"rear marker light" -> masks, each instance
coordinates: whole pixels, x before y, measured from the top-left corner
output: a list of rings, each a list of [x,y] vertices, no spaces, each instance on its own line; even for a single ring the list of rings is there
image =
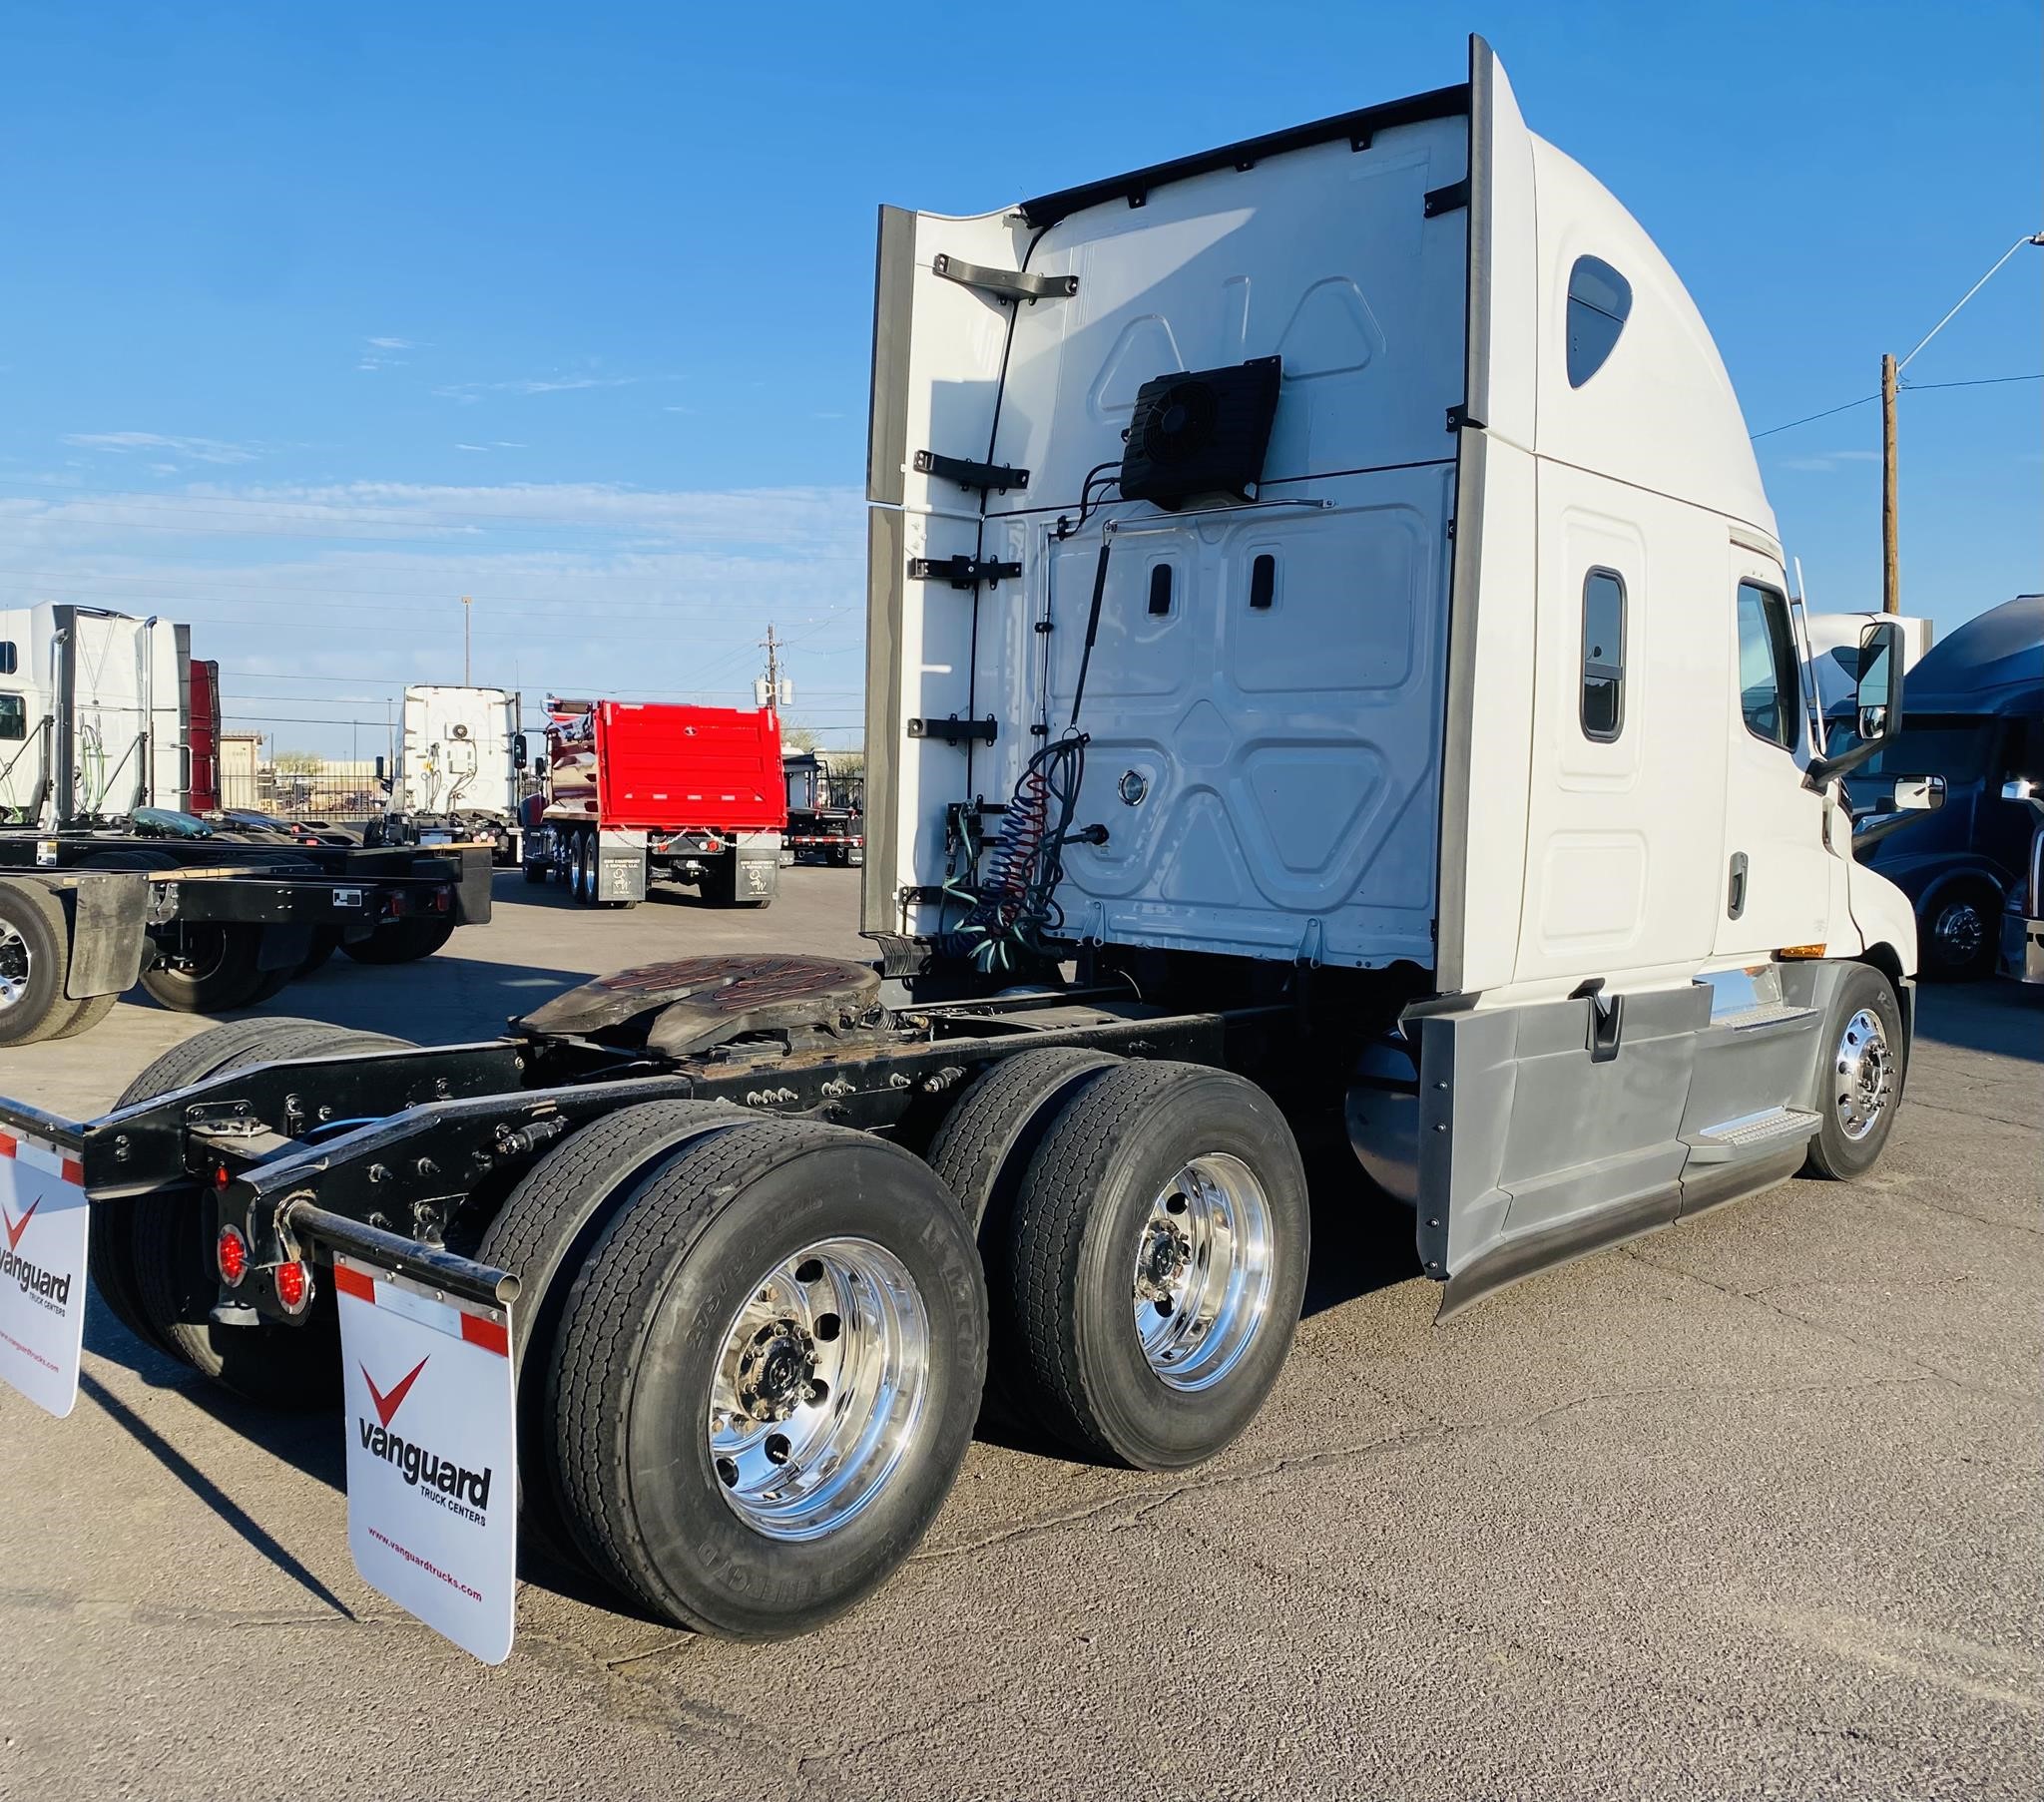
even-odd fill
[[[279,1264],[272,1273],[277,1299],[287,1311],[294,1314],[302,1311],[309,1301],[311,1290],[311,1276],[307,1267],[301,1260]]]
[[[217,1245],[217,1262],[222,1281],[230,1287],[238,1287],[248,1274],[250,1259],[248,1243],[241,1232],[232,1225],[221,1229]]]

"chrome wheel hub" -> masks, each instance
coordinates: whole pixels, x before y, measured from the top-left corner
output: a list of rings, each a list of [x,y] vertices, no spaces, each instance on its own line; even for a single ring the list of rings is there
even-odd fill
[[[726,1501],[746,1524],[768,1539],[812,1541],[844,1527],[871,1503],[908,1449],[930,1388],[929,1316],[915,1281],[895,1254],[869,1239],[843,1238],[814,1243],[770,1269],[733,1319],[723,1339],[705,1423],[711,1462]]]
[[[9,1009],[21,1003],[27,997],[31,976],[31,958],[28,946],[19,931],[10,925],[0,921],[0,1010]]]
[[[1851,1017],[1843,1030],[1834,1061],[1834,1103],[1840,1126],[1848,1139],[1860,1140],[1872,1130],[1891,1100],[1896,1071],[1882,1022],[1872,1010],[1860,1009]]]
[[[1968,963],[1979,955],[1985,931],[1985,924],[1977,908],[1971,902],[1953,902],[1941,910],[1933,927],[1933,934],[1940,946],[1955,962]]]
[[[1211,1153],[1190,1160],[1154,1198],[1138,1237],[1132,1286],[1135,1327],[1150,1368],[1167,1386],[1188,1391],[1206,1388],[1224,1379],[1248,1350],[1269,1311],[1275,1261],[1270,1203],[1248,1164],[1228,1153]]]

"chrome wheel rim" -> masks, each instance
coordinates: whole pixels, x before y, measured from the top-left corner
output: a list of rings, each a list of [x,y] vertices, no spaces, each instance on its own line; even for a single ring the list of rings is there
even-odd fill
[[[1877,1014],[1868,1009],[1859,1009],[1848,1020],[1838,1044],[1835,1060],[1834,1104],[1840,1128],[1848,1139],[1859,1141],[1872,1131],[1890,1103],[1895,1072],[1885,1029]]]
[[[1249,1349],[1269,1312],[1276,1271],[1271,1206],[1260,1182],[1245,1161],[1227,1153],[1210,1153],[1189,1160],[1154,1197],[1137,1241],[1132,1290],[1136,1331],[1152,1371],[1170,1388],[1188,1391],[1207,1389],[1227,1377]]]
[[[0,922],[0,1011],[12,1009],[27,999],[32,976],[32,957],[26,941],[16,928],[5,922]]]
[[[1940,911],[1932,933],[1942,951],[1955,963],[1968,963],[1978,956],[1985,933],[1985,924],[1978,909],[1970,902],[1960,901],[1948,905]]]
[[[835,1238],[811,1244],[767,1271],[728,1326],[716,1368],[706,1420],[712,1470],[727,1504],[752,1530],[776,1541],[812,1541],[840,1530],[860,1515],[880,1493],[911,1445],[931,1384],[929,1312],[911,1275],[896,1254],[866,1238]]]

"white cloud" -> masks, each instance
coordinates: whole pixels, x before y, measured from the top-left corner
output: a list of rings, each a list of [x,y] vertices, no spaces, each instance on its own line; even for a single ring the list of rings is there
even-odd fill
[[[457,442],[453,447],[458,451],[472,453],[487,453],[489,446],[462,442]]]
[[[249,728],[339,755],[383,732],[384,697],[409,680],[447,678],[461,668],[461,594],[472,594],[477,680],[522,688],[533,711],[546,690],[747,704],[766,623],[777,627],[802,701],[793,714],[835,747],[857,742],[861,729],[865,508],[857,488],[645,491],[591,483],[256,484],[228,478],[165,490],[62,489],[0,498],[0,604],[73,600],[192,624],[195,656],[220,658],[227,668],[228,711]]]
[[[1881,451],[1860,449],[1830,451],[1814,455],[1782,459],[1779,466],[1785,469],[1799,472],[1831,472],[1844,463],[1879,462],[1882,458]]]
[[[227,465],[255,461],[259,453],[247,447],[206,438],[173,436],[147,432],[120,432],[65,434],[61,442],[77,447],[119,453],[149,449],[174,452],[202,462]]]
[[[639,377],[602,377],[586,376],[552,376],[481,382],[464,382],[445,385],[432,390],[436,396],[453,400],[460,404],[473,404],[486,393],[506,393],[524,396],[595,389],[608,389],[636,385]]]
[[[413,341],[404,338],[392,336],[372,336],[365,341],[371,348],[386,350],[403,350],[417,347]]]

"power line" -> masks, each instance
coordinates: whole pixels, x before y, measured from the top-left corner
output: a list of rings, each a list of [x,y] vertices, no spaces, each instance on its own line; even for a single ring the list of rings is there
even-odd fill
[[[1945,389],[1983,386],[2044,380],[2044,373],[1934,383],[1904,384],[1900,391],[1904,393],[1923,393]],[[1878,393],[1856,399],[1751,435],[1753,442],[1879,400]]]

